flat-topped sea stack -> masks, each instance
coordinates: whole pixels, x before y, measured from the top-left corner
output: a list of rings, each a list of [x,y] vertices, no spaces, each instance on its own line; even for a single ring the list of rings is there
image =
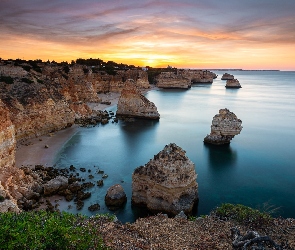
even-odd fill
[[[232,79],[234,80],[227,80],[226,83],[225,87],[228,88],[241,88],[241,86],[238,80],[236,79]]]
[[[221,80],[233,80],[234,79],[234,75],[228,74],[229,73],[224,73],[222,77],[221,76]]]
[[[226,109],[220,109],[218,114],[213,117],[211,128],[211,133],[204,138],[204,142],[207,143],[219,145],[224,144],[229,144],[233,137],[241,132],[242,128],[241,123],[242,125],[242,121],[239,119],[237,117],[234,113],[225,108]]]
[[[134,80],[130,79],[125,82],[125,86],[123,90],[121,91],[121,95],[118,102],[116,115],[120,118],[125,117],[132,117],[150,119],[158,119],[160,118],[160,114],[158,113],[157,108],[154,103],[149,101],[146,97],[142,95],[135,85]]]
[[[173,143],[165,146],[163,150],[156,155],[145,166],[141,166],[135,169],[132,178],[132,205],[145,207],[152,212],[163,212],[172,215],[176,215],[182,211],[187,214],[191,213],[194,206],[198,200],[198,185],[196,181],[197,176],[194,163],[185,155],[185,151],[175,144]]]
[[[191,88],[191,81],[189,78],[185,77],[177,72],[176,73],[172,72],[160,72],[162,73],[158,75],[156,80],[157,82],[157,86],[158,88],[171,89],[187,89]]]

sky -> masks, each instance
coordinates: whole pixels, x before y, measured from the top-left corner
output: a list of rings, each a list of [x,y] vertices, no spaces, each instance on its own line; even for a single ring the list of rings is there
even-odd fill
[[[295,0],[186,0],[182,1],[164,0],[62,0],[0,0],[0,57],[4,59],[31,59],[54,60],[58,62],[74,60],[78,58],[99,58],[105,61],[112,61],[140,66],[165,67],[169,65],[180,68],[195,68],[208,69],[225,68],[295,70]]]

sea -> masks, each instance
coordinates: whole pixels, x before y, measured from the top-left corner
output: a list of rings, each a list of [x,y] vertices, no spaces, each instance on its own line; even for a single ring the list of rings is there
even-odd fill
[[[225,89],[225,82],[220,78],[225,71],[214,71],[219,76],[210,84],[193,84],[189,90],[169,89],[150,90],[145,96],[151,101],[155,103],[160,114],[160,121],[146,120],[121,121],[88,128],[81,128],[60,150],[56,157],[55,166],[59,168],[67,168],[71,165],[75,166],[79,175],[86,181],[95,183],[103,177],[97,170],[102,170],[107,176],[102,187],[95,186],[89,189],[92,194],[90,198],[86,200],[83,209],[77,211],[74,202],[61,201],[58,209],[73,213],[79,213],[89,216],[101,213],[115,214],[122,223],[133,222],[139,217],[148,216],[150,212],[131,206],[132,186],[132,174],[134,169],[145,164],[166,145],[170,143],[175,143],[186,151],[186,155],[195,165],[196,170],[199,196],[199,202],[194,212],[194,216],[205,215],[223,203],[241,204],[286,218],[291,217],[295,218],[295,72],[279,71],[226,71],[237,78],[243,88],[237,89]],[[204,144],[203,139],[209,133],[213,117],[223,108],[227,108],[242,120],[243,131],[232,139],[230,145],[220,146]],[[104,199],[107,189],[114,184],[120,184],[125,190],[128,200],[124,207],[116,211],[110,211],[105,205]],[[100,206],[100,211],[90,212],[87,207],[97,202]],[[107,110],[116,112],[117,106],[112,106]],[[86,172],[81,172],[79,168],[86,168]]]

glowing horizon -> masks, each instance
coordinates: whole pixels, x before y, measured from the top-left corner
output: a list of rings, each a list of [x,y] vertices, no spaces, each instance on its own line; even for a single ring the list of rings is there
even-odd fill
[[[24,2],[20,0],[8,1],[0,1],[0,57],[6,59],[40,59],[61,62],[74,60],[78,58],[99,58],[105,61],[111,61],[139,66],[166,67],[169,65],[180,68],[227,68],[262,69],[295,70],[295,17],[293,13],[295,2],[283,0],[279,3],[274,0],[262,0],[258,3],[252,0],[238,2],[233,0],[222,2],[215,0],[197,2],[192,0],[181,1],[167,0],[157,1],[149,0],[137,1],[133,0],[123,1],[101,1],[87,0],[82,2],[77,0],[54,1],[30,0]]]

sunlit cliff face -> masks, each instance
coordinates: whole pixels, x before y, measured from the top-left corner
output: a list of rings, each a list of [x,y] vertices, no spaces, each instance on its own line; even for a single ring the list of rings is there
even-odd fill
[[[231,0],[225,2],[215,0],[207,1],[195,1],[191,0],[181,1],[137,1],[133,0],[125,1],[97,1],[93,0],[81,1],[74,0],[56,1],[26,1],[0,1],[0,57],[7,59],[11,58],[53,60],[58,61],[70,61],[77,58],[98,58],[142,66],[165,66],[170,65],[178,67],[203,68],[230,68],[295,70],[295,17],[293,11],[295,7],[295,2],[287,0],[263,0],[259,2],[252,0],[242,2]]]

